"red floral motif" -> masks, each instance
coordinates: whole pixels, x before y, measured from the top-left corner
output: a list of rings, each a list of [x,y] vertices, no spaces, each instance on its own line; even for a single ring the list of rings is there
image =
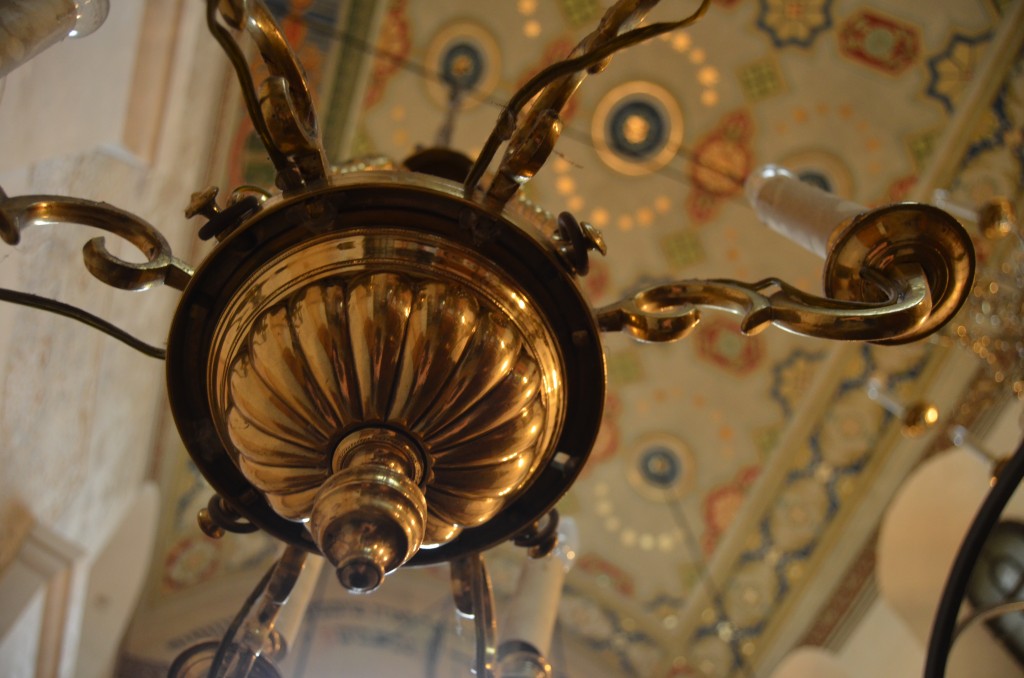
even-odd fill
[[[704,502],[705,530],[702,541],[702,546],[705,554],[710,555],[714,550],[718,542],[737,514],[749,489],[753,484],[760,472],[760,466],[751,466],[740,470],[732,481],[714,490],[707,495]]]
[[[697,143],[693,153],[689,173],[693,187],[687,199],[687,210],[694,223],[704,223],[714,216],[721,201],[741,191],[744,179],[749,172],[752,164],[751,142],[753,134],[753,122],[747,110],[740,110],[724,116],[713,130]]]
[[[632,597],[634,593],[634,585],[631,576],[621,569],[598,556],[593,554],[586,554],[581,556],[575,567],[580,570],[592,576],[603,576],[608,577],[613,588],[622,595]]]
[[[917,179],[917,175],[911,175],[895,180],[888,188],[883,198],[878,204],[885,205],[906,201],[911,190],[915,186]]]
[[[293,46],[304,44],[308,30],[308,26],[302,16],[308,10],[312,4],[312,0],[292,0],[289,4],[288,14],[281,21],[281,27],[285,37],[289,44]]]
[[[916,27],[903,23],[869,10],[862,10],[844,23],[838,33],[840,52],[847,58],[892,75],[898,75],[907,69],[917,58],[920,52],[920,37]]]
[[[406,10],[407,0],[392,0],[384,19],[376,45],[378,55],[374,61],[363,105],[364,109],[368,109],[380,101],[389,80],[397,71],[399,67],[408,57],[411,45],[410,30]]]
[[[697,333],[697,344],[698,354],[704,359],[717,366],[742,375],[748,373],[758,365],[762,356],[762,348],[760,337],[752,337],[744,336],[736,323],[728,320],[719,319],[702,326]]]
[[[220,564],[220,542],[203,537],[190,537],[181,538],[169,551],[165,558],[164,573],[162,585],[163,590],[168,592],[181,590],[193,586],[209,579],[217,572]]]

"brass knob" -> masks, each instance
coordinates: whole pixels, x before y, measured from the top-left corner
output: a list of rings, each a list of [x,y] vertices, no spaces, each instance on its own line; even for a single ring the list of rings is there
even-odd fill
[[[417,552],[423,540],[427,511],[425,496],[415,481],[421,473],[422,464],[414,446],[402,435],[386,429],[363,429],[348,436],[338,445],[334,461],[336,472],[323,485],[316,496],[310,516],[310,532],[321,551],[336,568],[339,581],[349,592],[368,593],[378,588],[386,575],[402,565]]]

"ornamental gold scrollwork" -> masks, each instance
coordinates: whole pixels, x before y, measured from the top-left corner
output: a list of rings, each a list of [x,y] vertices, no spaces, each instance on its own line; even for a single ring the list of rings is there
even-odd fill
[[[746,335],[756,334],[772,324],[793,333],[829,339],[856,340],[884,340],[895,339],[913,331],[928,317],[932,307],[929,289],[922,270],[908,267],[903,279],[888,279],[878,276],[878,288],[886,297],[881,303],[843,301],[810,295],[778,279],[770,278],[753,283],[725,280],[685,280],[647,288],[630,297],[596,311],[602,331],[623,331],[645,342],[670,342],[686,337],[700,321],[700,307],[712,308],[742,315],[740,329]]]
[[[543,462],[550,435],[549,397],[542,386],[553,378],[542,370],[524,336],[506,316],[461,285],[435,280],[418,282],[397,274],[373,274],[348,280],[338,279],[309,285],[259,315],[236,352],[225,357],[218,408],[224,433],[237,455],[237,467],[264,495],[275,512],[289,520],[304,520],[314,512],[325,484],[347,465],[348,441],[380,428],[405,442],[363,439],[355,447],[385,448],[410,447],[404,456],[414,460],[420,451],[429,457],[429,472],[403,473],[423,486],[429,510],[419,539],[434,545],[448,542],[465,527],[479,525],[494,516],[522,486],[531,471]],[[338,443],[345,430],[358,430]]]
[[[114,234],[127,240],[137,247],[148,260],[143,263],[131,263],[113,256],[107,249],[102,237],[90,239],[82,249],[85,265],[92,275],[111,286],[127,290],[145,290],[163,283],[180,291],[184,289],[194,272],[188,264],[174,257],[169,244],[162,234],[140,217],[105,203],[54,195],[32,195],[9,197],[0,188],[0,237],[11,246],[18,244],[22,231],[31,226],[62,223],[78,224],[98,228]]]
[[[918,340],[938,330],[961,308],[972,286],[975,259],[971,240],[961,225],[949,215],[929,205],[904,203],[869,210],[833,231],[824,271],[825,298],[809,294],[773,277],[751,284],[730,280],[686,280],[650,287],[596,312],[602,331],[623,331],[642,341],[665,342],[684,338],[699,322],[701,306],[743,315],[740,328],[744,334],[755,334],[771,323],[793,333],[825,339],[867,341],[888,344],[898,344]]]
[[[482,201],[489,210],[499,212],[515,193],[540,170],[553,150],[562,130],[561,112],[588,74],[603,71],[615,53],[645,40],[691,25],[707,11],[711,0],[702,0],[694,12],[682,20],[656,23],[634,29],[657,4],[659,0],[619,0],[605,12],[597,28],[582,39],[566,59],[544,69],[517,91],[506,106],[464,183],[464,195],[470,197],[502,142],[508,141],[505,155]],[[530,107],[520,119],[519,113],[531,101]]]
[[[249,116],[277,171],[277,186],[284,190],[292,190],[324,180],[328,173],[328,165],[321,141],[318,121],[303,69],[266,5],[258,0],[207,0],[207,22],[210,30],[228,56],[239,80]],[[235,36],[217,21],[218,12],[228,26],[245,32],[255,44],[270,75],[257,88],[248,62]]]

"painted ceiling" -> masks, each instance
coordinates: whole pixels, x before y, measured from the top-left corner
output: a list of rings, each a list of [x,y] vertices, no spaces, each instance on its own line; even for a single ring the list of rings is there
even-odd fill
[[[733,316],[708,312],[696,334],[676,344],[651,345],[607,335],[608,398],[600,436],[580,479],[558,507],[580,527],[580,557],[567,582],[553,654],[557,675],[754,676],[809,634],[829,635],[821,611],[844,612],[840,579],[870,576],[863,567],[883,505],[927,445],[902,439],[894,418],[866,395],[868,380],[877,378],[907,403],[925,395],[953,409],[976,364],[951,375],[956,330],[943,339],[901,348],[832,345],[774,330],[745,338]],[[991,45],[1008,2],[992,0],[717,0],[697,25],[618,54],[605,72],[588,78],[564,114],[566,129],[552,159],[526,189],[528,200],[552,212],[567,210],[601,228],[609,248],[580,283],[595,307],[615,301],[643,285],[687,278],[781,279],[818,294],[819,260],[760,225],[742,195],[742,179],[765,162],[783,164],[808,181],[872,207],[914,197],[915,186]],[[319,96],[325,138],[333,163],[381,157],[399,160],[446,137],[453,148],[475,157],[509,95],[539,69],[564,55],[595,25],[607,3],[596,0],[505,0],[501,2],[280,0],[272,3]],[[290,664],[296,676],[341,675],[460,675],[471,648],[452,631],[445,570],[399,571],[371,598],[348,598],[325,578]],[[166,516],[143,617],[259,568],[275,550],[270,541],[249,535],[210,542],[195,529],[194,514],[210,493],[170,434],[164,447],[163,478],[175,502]],[[995,194],[1022,195],[1024,76],[1019,63],[973,130],[952,188],[955,199],[971,206]],[[224,186],[271,183],[265,158],[234,99],[225,108],[217,170]],[[488,558],[500,600],[511,592],[522,553],[503,547]],[[196,629],[183,625],[175,638],[128,643],[138,662],[155,646],[173,647]],[[680,18],[695,2],[665,2],[654,19]],[[448,82],[467,89],[453,109]]]

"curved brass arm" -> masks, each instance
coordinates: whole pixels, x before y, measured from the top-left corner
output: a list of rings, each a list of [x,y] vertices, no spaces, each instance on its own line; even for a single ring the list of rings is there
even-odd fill
[[[524,183],[534,176],[547,160],[560,135],[562,125],[559,114],[588,73],[597,73],[604,69],[614,53],[648,39],[693,24],[707,11],[711,0],[702,0],[695,12],[680,21],[655,23],[641,28],[634,28],[660,0],[618,0],[603,16],[597,28],[580,42],[567,58],[542,70],[515,93],[506,106],[464,184],[464,195],[470,197],[501,143],[509,139],[505,155],[483,201],[489,209],[498,212]],[[519,111],[536,96],[535,100],[521,122],[516,122]]]
[[[624,331],[641,340],[656,342],[674,341],[687,335],[699,321],[701,305],[742,315],[741,332],[754,335],[771,323],[793,333],[828,339],[870,341],[892,345],[920,339],[938,330],[957,313],[971,289],[974,276],[974,251],[969,235],[953,217],[930,205],[908,203],[887,206],[866,212],[833,233],[824,273],[826,298],[807,294],[773,277],[752,284],[728,280],[689,280],[651,287],[617,303],[597,310],[598,323],[603,331]]]
[[[209,29],[227,54],[239,80],[249,115],[277,171],[277,186],[283,190],[295,189],[325,179],[328,165],[321,141],[318,122],[303,69],[263,0],[207,0],[207,21]],[[236,38],[216,20],[218,11],[228,25],[245,31],[256,45],[270,75],[256,88],[249,65]]]
[[[771,324],[794,333],[821,338],[843,340],[897,340],[914,332],[932,312],[932,301],[927,279],[921,266],[909,264],[900,267],[898,277],[888,279],[880,274],[870,274],[885,300],[878,302],[841,301],[807,294],[779,280],[770,278],[752,284],[729,280],[688,280],[651,287],[619,302],[597,310],[598,323],[603,331],[623,331],[642,341],[665,342],[684,338],[700,320],[700,307],[713,308],[743,315],[740,328],[744,334],[756,334]]]
[[[22,230],[33,225],[64,223],[73,223],[102,229],[128,240],[142,252],[148,261],[138,264],[124,261],[109,253],[102,237],[90,239],[83,248],[85,265],[92,275],[111,286],[128,290],[144,290],[162,283],[183,291],[194,272],[190,266],[173,256],[168,242],[152,225],[133,214],[104,203],[62,196],[36,195],[9,197],[0,188],[0,237],[10,245],[17,245]]]
[[[234,618],[221,640],[209,667],[208,678],[232,678],[237,676],[268,675],[266,671],[254,670],[260,662],[267,662],[265,656],[279,614],[286,603],[305,565],[308,555],[307,551],[294,546],[287,546],[271,569],[257,585]]]

